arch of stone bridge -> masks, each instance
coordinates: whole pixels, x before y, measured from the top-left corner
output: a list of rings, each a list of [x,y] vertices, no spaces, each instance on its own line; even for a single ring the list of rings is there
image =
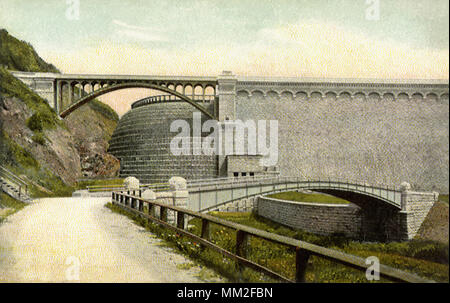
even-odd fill
[[[402,231],[401,221],[399,217],[401,207],[388,202],[384,199],[378,197],[366,194],[343,190],[336,190],[310,187],[309,190],[326,194],[346,200],[360,207],[359,212],[361,218],[360,235],[361,239],[376,241],[385,241],[398,240]]]
[[[188,97],[176,91],[165,86],[160,86],[156,84],[151,83],[133,82],[128,83],[124,83],[109,85],[91,93],[81,98],[75,103],[71,105],[66,109],[60,113],[61,118],[64,118],[77,109],[83,105],[102,95],[115,91],[130,88],[147,88],[152,89],[171,94],[190,104],[208,117],[217,120],[217,118],[206,110],[206,109],[192,100]]]
[[[253,197],[260,195],[266,195],[283,192],[303,190],[308,190],[325,193],[330,195],[344,199],[359,206],[363,210],[383,209],[391,213],[397,213],[401,208],[398,193],[395,197],[392,191],[388,198],[385,193],[380,194],[377,188],[373,193],[370,186],[367,191],[362,185],[357,189],[350,187],[351,188],[341,187],[337,188],[332,183],[329,187],[328,182],[318,184],[311,183],[296,184],[296,182],[280,183],[279,182],[262,184],[258,183],[250,184],[241,183],[231,187],[227,185],[221,186],[221,185],[210,187],[207,185],[191,188],[190,195],[194,204],[198,202],[198,199],[203,200],[202,205],[198,210],[203,211],[216,208],[217,207],[231,202]]]

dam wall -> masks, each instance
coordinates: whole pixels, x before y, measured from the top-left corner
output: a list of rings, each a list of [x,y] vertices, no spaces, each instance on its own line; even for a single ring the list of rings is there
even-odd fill
[[[284,94],[238,91],[236,97],[236,118],[244,121],[248,119],[261,120],[277,120],[279,129],[278,144],[279,154],[278,167],[281,175],[302,176],[314,179],[331,177],[338,177],[348,179],[365,180],[371,183],[399,184],[407,179],[413,188],[448,193],[449,173],[449,107],[448,94],[440,98],[415,98],[384,96],[380,98],[358,97],[312,94],[308,96],[299,94],[295,97],[291,94]]]

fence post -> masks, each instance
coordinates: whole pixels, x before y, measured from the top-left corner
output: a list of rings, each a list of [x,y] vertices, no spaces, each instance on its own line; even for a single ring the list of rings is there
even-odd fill
[[[210,238],[210,230],[209,221],[206,219],[202,219],[201,234],[201,238],[206,239],[204,240],[209,240]]]
[[[215,185],[215,205],[219,204],[218,203],[218,185]]]
[[[184,213],[180,212],[177,212],[177,227],[181,229],[184,229],[185,227],[185,217]]]
[[[236,254],[241,257],[246,258],[247,252],[247,244],[248,234],[245,232],[241,230],[238,230],[236,236]]]
[[[167,208],[162,206],[160,206],[160,220],[165,221],[163,222],[167,222]]]
[[[305,282],[306,270],[308,261],[310,254],[305,250],[298,247],[296,247],[296,270],[295,279],[297,283],[301,283]]]
[[[247,233],[241,230],[237,230],[236,237],[236,255],[241,257],[243,258],[247,258],[248,237]],[[239,278],[242,282],[243,278],[243,274],[244,266],[239,263],[241,262],[237,262],[237,267],[239,274]]]

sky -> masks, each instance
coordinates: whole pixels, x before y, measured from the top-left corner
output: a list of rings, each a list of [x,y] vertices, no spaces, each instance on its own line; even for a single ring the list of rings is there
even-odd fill
[[[449,0],[279,0],[275,1],[255,0],[56,0],[0,0],[0,27],[5,28],[16,37],[31,43],[43,59],[67,73],[170,75],[218,75],[225,69],[241,76],[274,76],[340,78],[449,79]],[[102,99],[121,113],[129,107],[116,105],[119,99],[122,105],[149,93],[141,90],[115,92]]]

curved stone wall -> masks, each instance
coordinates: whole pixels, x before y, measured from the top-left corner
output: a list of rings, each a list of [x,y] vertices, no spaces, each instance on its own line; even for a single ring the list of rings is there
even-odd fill
[[[360,207],[353,204],[328,204],[316,203],[296,202],[271,198],[258,196],[256,200],[256,209],[258,215],[269,219],[286,226],[322,235],[342,234],[348,237],[355,238],[361,237],[362,216]]]
[[[187,121],[192,129],[192,122],[193,112],[197,110],[186,102],[177,102],[152,103],[133,108],[121,118],[110,142],[109,152],[119,159],[121,164],[120,177],[135,176],[143,183],[166,182],[173,176],[180,176],[186,179],[213,178],[217,176],[217,157],[213,155],[173,155],[170,150],[170,141],[180,132],[170,132],[170,124],[175,120],[181,119]],[[201,105],[208,107],[208,110],[212,110],[213,105],[207,103]],[[202,121],[207,119],[203,114]],[[192,139],[190,139],[192,147]]]

